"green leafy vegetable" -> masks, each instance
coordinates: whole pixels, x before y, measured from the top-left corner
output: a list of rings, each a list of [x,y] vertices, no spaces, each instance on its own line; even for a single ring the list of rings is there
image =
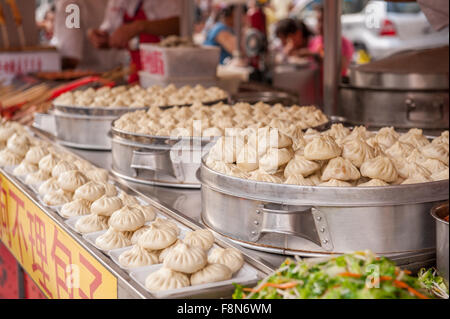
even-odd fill
[[[410,272],[398,268],[394,262],[384,257],[378,257],[370,252],[356,252],[352,254],[347,254],[324,260],[303,260],[299,259],[295,261],[288,259],[273,273],[261,281],[253,288],[248,288],[237,285],[233,295],[233,299],[411,299],[415,298],[426,299],[432,298],[432,295],[416,277],[410,276]],[[424,274],[424,278],[429,279],[430,274]]]
[[[449,297],[449,291],[448,287],[445,282],[444,278],[438,275],[436,269],[432,268],[429,269],[421,268],[418,274],[418,279],[421,284],[425,288],[430,292],[441,298],[448,299]]]

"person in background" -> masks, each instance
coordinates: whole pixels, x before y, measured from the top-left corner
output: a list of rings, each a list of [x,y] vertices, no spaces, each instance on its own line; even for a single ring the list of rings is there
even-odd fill
[[[110,0],[102,23],[89,31],[89,39],[96,48],[109,48],[128,49],[130,53],[132,67],[135,71],[129,79],[130,84],[139,80],[138,71],[142,69],[139,46],[135,44],[130,46],[130,41],[137,38],[139,43],[158,43],[161,39],[161,37],[180,34],[180,28],[181,0]]]
[[[205,23],[203,29],[204,36],[205,40],[209,32],[219,20],[219,16],[222,9],[221,5],[213,4],[206,19],[205,18]]]
[[[259,31],[267,38],[267,29],[266,16],[263,9],[266,2],[265,0],[250,0],[249,3],[249,7],[247,11],[248,24],[250,28],[253,28],[258,30]]]
[[[43,16],[41,14],[41,18],[37,17],[36,18],[36,22],[38,29],[40,32],[40,43],[44,44],[48,44],[51,40],[53,37],[54,33],[54,29],[56,9],[55,5],[46,5],[44,9],[45,10]]]
[[[248,58],[248,63],[254,70],[251,75],[251,79],[263,81],[263,80],[267,70],[267,66],[265,60],[267,52],[267,23],[266,16],[264,11],[264,7],[267,1],[265,0],[251,0],[248,7],[247,14],[247,25],[249,29],[253,32],[255,31],[259,32],[262,37],[263,43],[263,47],[257,56],[253,56]],[[246,41],[252,41],[247,39]]]
[[[237,38],[234,33],[233,26],[234,28],[234,22],[236,11],[237,5],[227,5],[220,10],[217,21],[209,30],[206,36],[205,40],[204,45],[216,46],[220,47],[221,51],[220,56],[220,64],[224,64],[226,60],[232,58],[234,52],[238,49],[237,44]]]
[[[318,19],[317,23],[318,35],[312,38],[308,45],[309,53],[305,53],[307,54],[319,56],[322,60],[324,56],[324,31],[323,26],[324,14],[324,10],[323,5],[316,5],[314,9],[316,10]],[[346,77],[348,69],[352,60],[354,52],[354,47],[351,41],[342,36],[342,42],[341,46],[342,54],[342,59],[341,63],[342,69],[342,75]]]
[[[87,35],[88,29],[93,27],[102,21],[104,13],[108,0],[98,0],[94,1],[88,0],[55,0],[55,18],[54,35],[49,45],[56,46],[62,57],[62,69],[81,69],[97,71],[105,71],[121,65],[124,61],[124,57],[123,53],[116,50],[111,52],[96,49],[90,42]],[[66,12],[66,8],[72,4],[77,5],[80,10],[80,28],[71,28],[66,25],[66,21],[69,13]]]
[[[311,52],[309,51],[308,46],[310,42],[314,35],[304,23],[300,21],[289,18],[288,19],[284,19],[278,22],[275,30],[275,34],[281,42],[282,48],[283,59],[287,59],[289,57],[301,57],[312,56]]]

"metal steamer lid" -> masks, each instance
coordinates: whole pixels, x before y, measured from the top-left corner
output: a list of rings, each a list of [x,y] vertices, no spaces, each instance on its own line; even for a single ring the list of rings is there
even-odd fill
[[[284,92],[261,91],[263,92],[249,92],[239,93],[233,96],[232,100],[236,103],[240,102],[244,102],[252,104],[256,103],[261,102],[272,105],[279,103],[286,105],[293,105],[298,104],[298,97],[296,97],[291,94]]]
[[[54,109],[62,113],[71,114],[91,116],[120,116],[126,113],[131,112],[143,110],[148,110],[150,107],[92,107],[72,106],[62,105],[53,103]]]
[[[398,53],[383,59],[368,64],[357,66],[350,67],[350,84],[357,88],[397,90],[449,90],[449,67],[448,63],[449,51],[448,46],[439,48],[420,50],[414,50]]]
[[[417,184],[389,186],[383,187],[336,187],[302,186],[262,182],[237,178],[216,172],[206,166],[204,158],[198,176],[203,185],[229,195],[253,200],[290,205],[332,206],[335,207],[357,207],[402,205],[424,203],[440,201],[448,199],[449,193],[449,187],[448,180]]]
[[[78,106],[68,105],[64,105],[53,103],[54,108],[60,112],[73,114],[93,116],[118,116],[122,115],[126,113],[138,111],[144,111],[148,110],[151,106],[137,107],[129,107],[125,106],[119,107],[107,107],[109,106],[101,107]],[[204,102],[202,102],[203,105],[210,106],[220,103],[225,103],[228,101],[228,97],[226,98]],[[185,105],[174,105],[160,106],[160,108],[164,109],[176,107],[188,107],[193,105],[191,104],[187,104]]]
[[[199,147],[202,147],[212,142],[216,141],[220,137],[209,137],[191,136],[187,137],[165,136],[150,135],[137,133],[133,133],[119,129],[114,125],[115,121],[112,122],[110,133],[110,137],[115,138],[120,138],[130,145],[134,144],[143,147],[149,146],[154,147],[161,146],[169,146],[171,147],[178,143],[183,142],[183,145],[190,145],[193,150]]]

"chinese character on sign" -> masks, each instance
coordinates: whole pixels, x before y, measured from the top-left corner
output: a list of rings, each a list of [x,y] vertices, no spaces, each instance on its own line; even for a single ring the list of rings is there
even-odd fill
[[[17,235],[19,246],[19,248],[21,261],[23,264],[23,250],[22,245],[24,245],[25,251],[26,252],[28,251],[28,247],[26,241],[24,233],[23,226],[20,222],[19,217],[19,208],[24,208],[24,203],[15,193],[10,190],[9,191],[9,197],[13,199],[13,200],[16,204],[14,223],[12,231],[12,237],[16,237]]]
[[[6,241],[5,244],[7,244],[10,248],[12,244],[11,233],[9,230],[9,220],[7,212],[8,200],[7,194],[5,189],[2,186],[2,180],[0,175],[0,238],[2,238],[6,237]]]
[[[162,53],[160,52],[146,52],[143,57],[143,63],[145,66],[145,70],[152,74],[163,75],[164,75],[164,62],[162,58]]]
[[[58,237],[59,232],[55,225],[54,230],[53,243],[51,252],[51,256],[54,261],[55,265],[56,282],[57,290],[57,297],[61,298],[61,289],[63,289],[66,293],[69,298],[74,298],[74,292],[73,290],[74,286],[67,284],[67,276],[66,270],[68,265],[72,264],[72,256],[71,252]]]
[[[32,257],[32,271],[40,273],[40,278],[38,281],[41,287],[47,294],[51,299],[52,294],[47,286],[50,277],[47,271],[48,266],[47,249],[47,244],[45,230],[45,225],[43,221],[38,216],[27,211],[27,215],[29,222],[30,227],[29,242],[31,247]]]
[[[81,263],[94,277],[93,281],[90,283],[89,288],[89,295],[87,295],[80,287],[79,292],[80,296],[85,299],[92,299],[94,298],[94,294],[98,287],[101,285],[102,281],[102,274],[81,254],[79,254],[79,258]]]

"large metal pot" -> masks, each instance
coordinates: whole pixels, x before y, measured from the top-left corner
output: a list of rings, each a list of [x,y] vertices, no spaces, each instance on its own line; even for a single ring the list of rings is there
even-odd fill
[[[396,255],[408,253],[417,253],[433,250],[435,246],[433,221],[429,214],[429,209],[436,203],[449,197],[448,181],[419,184],[383,187],[346,188],[332,187],[308,187],[260,182],[236,178],[213,171],[203,162],[198,174],[202,184],[202,219],[207,226],[247,247],[270,252],[311,256],[317,256],[366,249],[385,255]]]
[[[437,268],[440,274],[444,277],[448,285],[449,279],[449,223],[443,219],[449,215],[449,202],[435,206],[431,211],[431,215],[434,217],[436,225],[436,254]]]

